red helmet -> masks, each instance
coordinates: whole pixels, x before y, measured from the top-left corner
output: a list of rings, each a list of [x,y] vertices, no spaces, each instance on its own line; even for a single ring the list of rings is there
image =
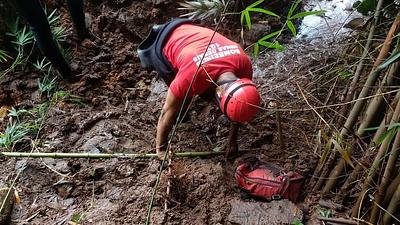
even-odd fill
[[[237,122],[243,123],[251,120],[257,112],[260,104],[260,96],[257,89],[255,85],[251,80],[246,78],[242,78],[237,80],[230,84],[226,90],[222,94],[220,100],[220,107],[223,113],[231,120]]]

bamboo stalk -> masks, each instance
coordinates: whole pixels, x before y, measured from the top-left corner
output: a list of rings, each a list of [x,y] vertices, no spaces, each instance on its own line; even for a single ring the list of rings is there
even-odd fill
[[[1,152],[2,155],[9,157],[15,157],[19,158],[23,157],[38,158],[94,158],[98,159],[117,158],[153,158],[157,157],[157,153],[115,153],[111,154],[101,153],[52,153],[32,152],[34,153],[26,152]],[[175,154],[175,156],[180,157],[206,157],[224,155],[226,152],[180,152]]]
[[[388,139],[390,138],[386,138],[381,145],[372,165],[370,169],[369,174],[364,183],[362,187],[362,189],[359,195],[356,203],[353,207],[352,212],[352,217],[356,217],[363,202],[363,197],[365,194],[370,188],[371,183],[373,182],[374,178],[377,173],[379,168],[382,164],[382,158],[386,153],[392,141]],[[398,121],[399,121],[400,117],[400,100],[397,104],[395,111],[391,120],[390,125],[392,125]]]
[[[352,100],[354,94],[356,90],[361,74],[362,71],[364,67],[364,62],[369,53],[370,47],[372,43],[373,37],[375,33],[375,30],[378,24],[378,22],[380,15],[380,11],[384,0],[379,0],[379,1],[376,7],[374,15],[374,20],[371,26],[368,34],[367,41],[364,47],[363,54],[362,52],[361,58],[358,64],[352,80],[349,86],[349,88],[346,94],[344,102],[348,102],[348,101]],[[344,116],[345,115],[346,115],[349,107],[348,105],[344,105],[341,109],[339,113]],[[343,121],[343,117],[339,117],[338,121],[338,125],[341,126]],[[383,53],[382,56],[384,56]],[[375,66],[373,69],[374,70]]]
[[[381,118],[385,111],[387,105],[384,100],[384,96],[380,95],[388,89],[387,87],[392,85],[393,84],[395,79],[394,78],[398,75],[399,67],[400,63],[394,63],[390,68],[386,74],[384,78],[382,83],[376,92],[377,96],[374,97],[370,102],[366,111],[364,118],[359,127],[357,133],[359,137],[365,137],[363,136],[367,133],[365,129],[377,125],[372,123],[377,118]]]
[[[350,113],[348,118],[343,128],[340,133],[340,137],[343,138],[347,137],[350,132],[353,128],[367,100],[361,100],[356,102]],[[325,186],[322,191],[323,195],[328,193],[335,187],[337,182],[337,178],[341,175],[346,165],[346,161],[342,158],[329,175],[330,179],[326,182]],[[368,77],[366,82],[359,95],[358,99],[362,99],[366,97],[369,93],[380,74],[382,68],[378,67],[372,71]],[[351,154],[351,148],[348,153]]]
[[[322,217],[318,217],[319,220],[323,221],[336,223],[343,224],[355,225],[359,224],[359,222],[347,219],[341,218],[334,218]]]
[[[376,205],[381,205],[381,203],[383,199],[388,186],[390,182],[390,179],[392,175],[392,171],[395,169],[395,165],[399,154],[400,144],[400,132],[397,132],[394,143],[392,147],[390,155],[388,160],[386,166],[381,183],[379,186],[378,190],[375,195],[375,202],[378,204],[374,204],[373,208],[372,209],[370,219],[369,221],[374,224],[377,222],[379,213],[380,211],[379,207]]]
[[[383,203],[384,206],[387,206],[390,202],[396,190],[397,186],[399,186],[400,184],[400,171],[398,171],[397,175],[393,180],[387,189]]]
[[[400,183],[397,187],[396,191],[393,196],[387,208],[383,217],[383,224],[387,225],[391,224],[392,218],[393,220],[393,215],[399,207],[400,201]]]
[[[340,190],[340,194],[336,196],[345,196],[347,191],[349,191],[353,183],[362,172],[366,166],[367,168],[369,164],[370,164],[369,159],[373,153],[372,152],[373,149],[375,149],[379,139],[387,129],[387,124],[391,122],[390,121],[393,116],[394,110],[390,110],[396,108],[396,103],[399,101],[400,97],[400,92],[397,92],[396,96],[394,98],[391,103],[388,111],[387,114],[382,120],[377,131],[375,133],[373,139],[370,144],[369,147],[359,162],[356,166],[356,167],[347,178],[345,182]]]

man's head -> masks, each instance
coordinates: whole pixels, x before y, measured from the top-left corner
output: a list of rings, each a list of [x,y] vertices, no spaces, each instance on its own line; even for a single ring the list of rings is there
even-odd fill
[[[219,106],[222,112],[232,121],[243,123],[250,121],[254,117],[258,110],[260,103],[260,96],[256,87],[254,83],[250,79],[244,78],[240,79],[235,76],[231,77],[232,73],[230,73],[228,77],[217,79],[220,86],[216,88],[216,97],[218,98]],[[234,77],[237,79],[232,79]]]

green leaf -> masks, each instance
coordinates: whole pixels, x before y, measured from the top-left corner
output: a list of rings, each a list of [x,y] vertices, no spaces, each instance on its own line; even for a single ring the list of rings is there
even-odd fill
[[[2,50],[0,50],[0,62],[5,62],[8,60],[6,59],[13,58],[9,55],[8,55],[6,51]]]
[[[353,8],[354,8],[359,12],[364,15],[368,15],[369,13],[374,11],[376,9],[377,1],[378,0],[361,0],[363,1],[358,1],[353,4]]]
[[[240,16],[240,21],[242,24],[243,26],[243,19],[244,17],[244,22],[245,20],[247,26],[249,29],[250,31],[251,27],[251,24],[250,15],[248,11],[247,10],[243,10],[242,13],[241,18]]]
[[[276,36],[281,33],[281,30],[277,30],[279,31],[276,31],[267,35],[266,35],[260,39],[258,40],[260,41],[264,41]]]
[[[292,33],[292,34],[294,38],[297,34],[296,29],[293,23],[289,20],[286,22],[287,26]]]
[[[385,141],[387,140],[390,143],[394,138],[398,131],[397,129],[390,129],[388,130],[378,138],[377,143],[377,144],[381,144]]]
[[[249,9],[254,7],[262,3],[263,2],[265,1],[263,0],[259,0],[250,5],[245,8],[248,9]]]
[[[302,12],[296,14],[293,16],[289,17],[289,19],[297,19],[312,15],[318,15],[322,14],[326,12],[325,10],[320,10],[316,11]]]
[[[271,16],[278,17],[280,16],[276,14],[271,11],[260,8],[251,8],[249,9],[248,10],[248,11],[252,11],[266,14]]]
[[[298,0],[293,4],[292,5],[288,13],[287,17],[290,18],[291,18],[292,15],[295,10],[299,4],[302,0]]]
[[[341,71],[343,72],[339,72],[338,75],[341,79],[346,79],[353,76],[353,73],[348,71]]]
[[[336,150],[338,150],[342,157],[347,163],[348,164],[353,168],[354,168],[354,164],[352,163],[349,152],[348,153],[347,149],[342,148],[342,147],[336,140],[332,139],[332,142]]]
[[[365,131],[374,131],[379,129],[379,127],[372,127],[363,129]]]
[[[265,48],[270,48],[275,49],[279,51],[283,51],[284,49],[282,45],[279,45],[281,44],[277,41],[273,42],[275,43],[263,41],[258,41],[257,43],[262,46],[267,47]]]
[[[399,60],[400,58],[400,51],[397,51],[399,52],[394,53],[381,64],[376,68],[379,70],[380,70],[384,69],[391,64]]]
[[[257,57],[259,54],[259,44],[257,43],[254,44],[253,53],[254,57]]]

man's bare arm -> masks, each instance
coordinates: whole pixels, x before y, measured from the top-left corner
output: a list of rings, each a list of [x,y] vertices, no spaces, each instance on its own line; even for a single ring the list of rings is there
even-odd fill
[[[174,125],[183,101],[175,97],[169,89],[167,95],[167,96],[158,121],[156,137],[156,146],[157,152],[159,155],[159,157],[163,155],[158,153],[165,151],[167,146],[168,139],[168,136]]]

